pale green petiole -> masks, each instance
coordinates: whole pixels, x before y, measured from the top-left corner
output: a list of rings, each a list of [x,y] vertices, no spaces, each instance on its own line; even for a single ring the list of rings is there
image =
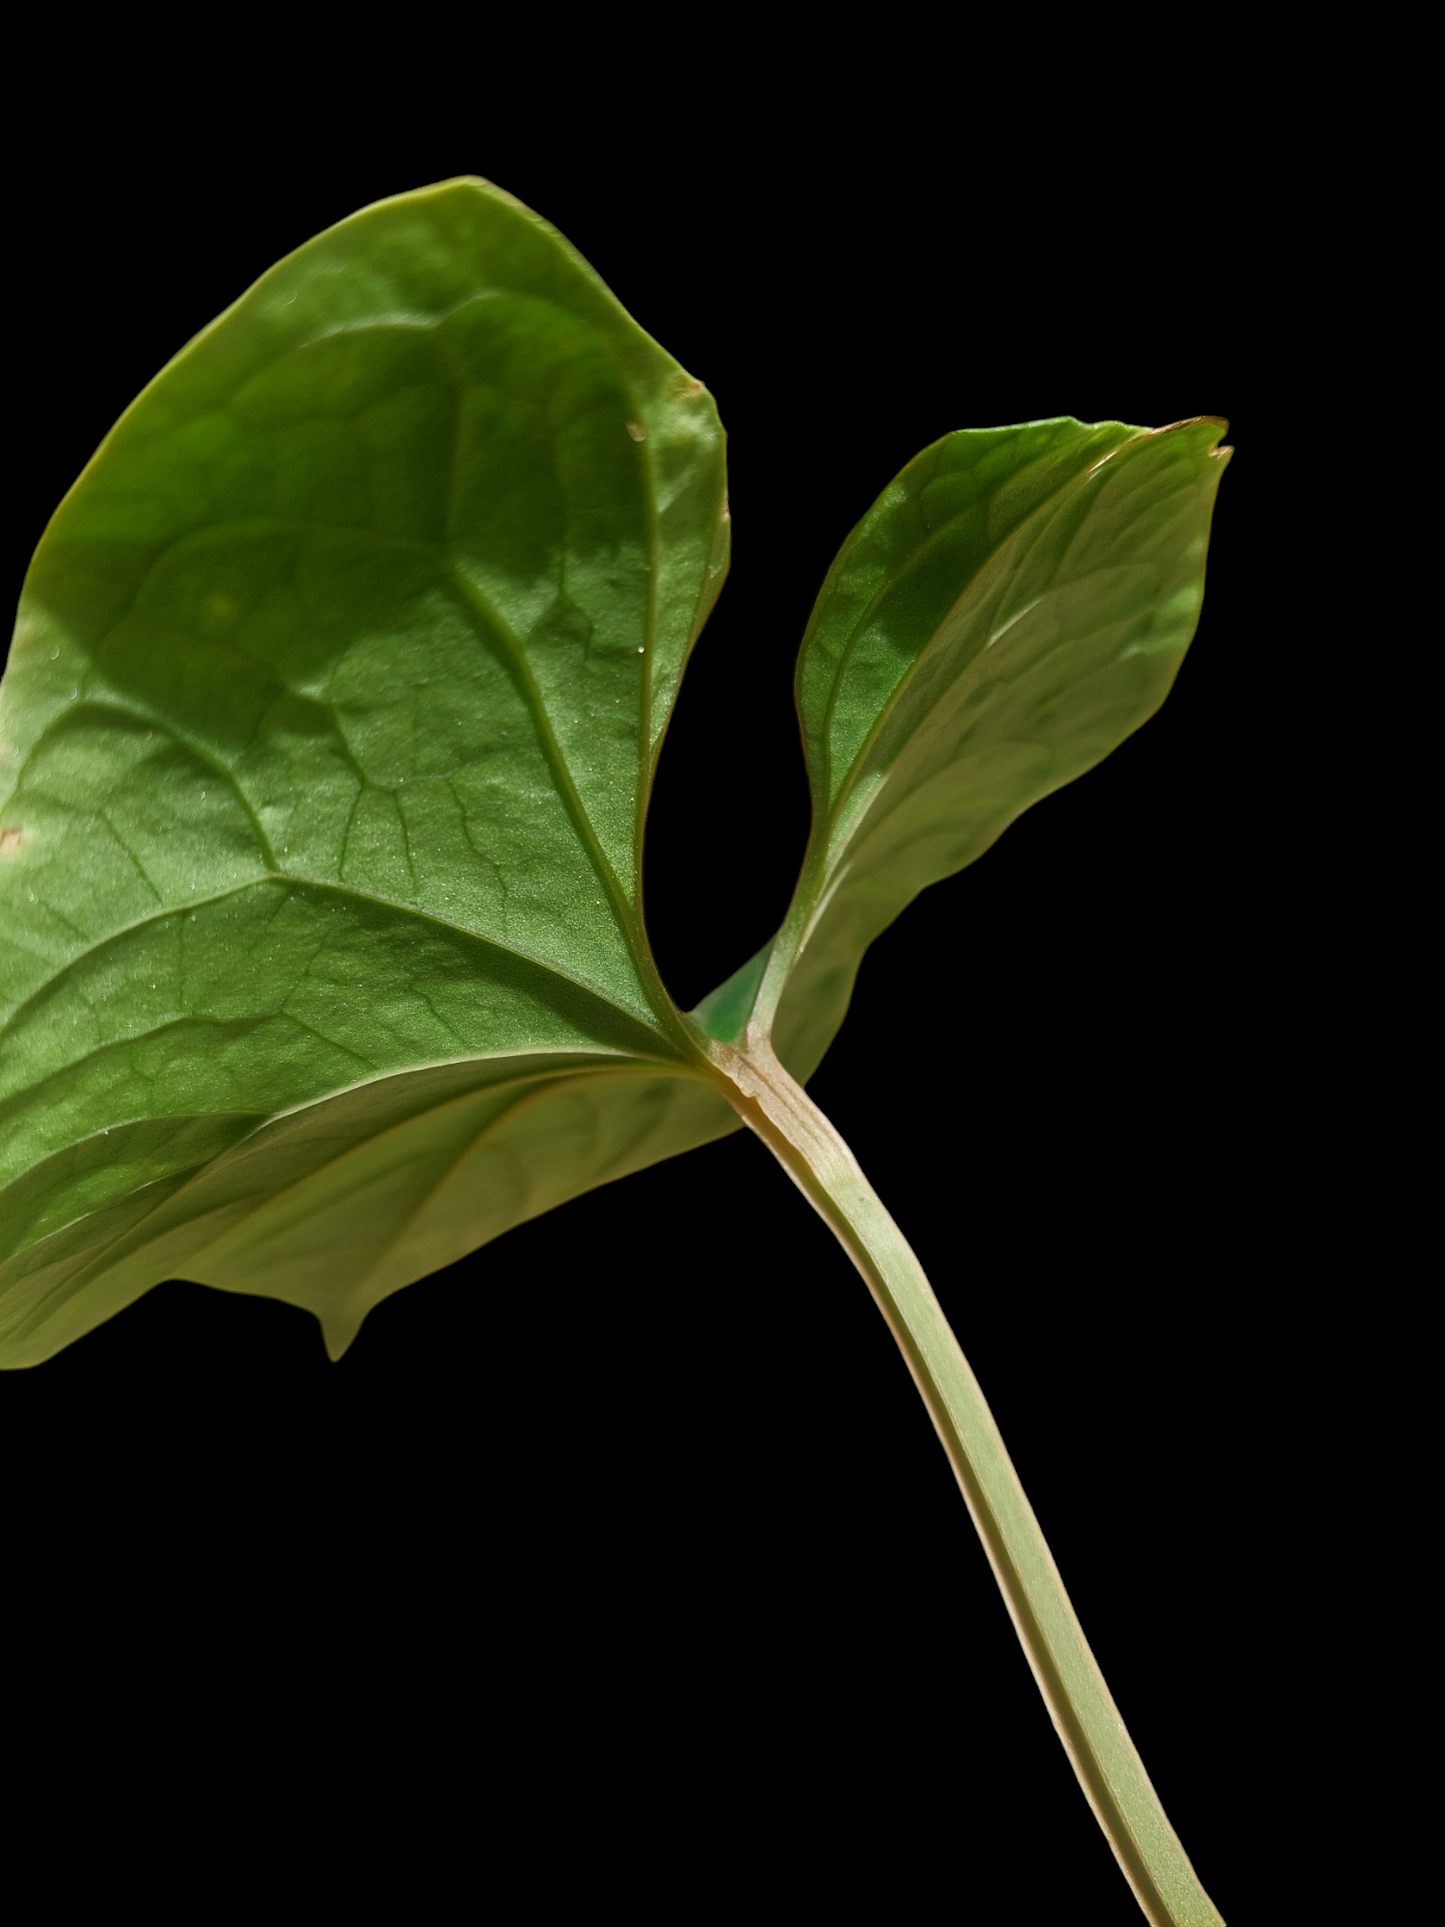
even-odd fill
[[[1222,1917],[1205,1892],[1169,1823],[1082,1631],[1059,1573],[981,1390],[916,1257],[836,1129],[777,1060],[759,1026],[750,1026],[742,1048],[712,1041],[709,1056],[733,1107],[770,1149],[835,1234],[867,1283],[906,1361],[949,1459],[1031,1668],[1077,1778],[1146,1917],[1157,1927],[1223,1927]]]

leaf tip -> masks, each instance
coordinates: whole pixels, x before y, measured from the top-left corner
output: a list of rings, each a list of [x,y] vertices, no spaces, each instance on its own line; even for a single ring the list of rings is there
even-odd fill
[[[1210,414],[1203,414],[1185,419],[1144,432],[1150,435],[1164,435],[1200,427],[1215,428],[1217,432],[1212,439],[1209,453],[1227,455],[1234,451],[1222,447],[1222,438],[1228,433],[1229,423],[1227,418]]]
[[[365,1314],[343,1313],[317,1314],[322,1330],[323,1340],[328,1357],[332,1363],[337,1363],[349,1348],[359,1331]]]

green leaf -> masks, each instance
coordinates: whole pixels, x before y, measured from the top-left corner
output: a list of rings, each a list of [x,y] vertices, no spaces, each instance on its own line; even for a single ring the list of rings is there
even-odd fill
[[[639,910],[641,831],[658,749],[687,656],[722,581],[727,551],[723,438],[711,397],[634,323],[557,232],[492,186],[459,180],[367,208],[282,261],[173,361],[125,413],[55,515],[30,568],[0,702],[0,1183],[6,1182],[5,1361],[34,1363],[163,1277],[182,1274],[311,1305],[340,1344],[375,1299],[578,1190],[736,1126],[726,1103],[703,1085],[679,1098],[692,1047],[653,967]],[[454,1174],[521,1160],[525,1173],[478,1198]],[[364,1175],[370,1204],[359,1234],[341,1203]],[[278,1263],[282,1225],[299,1255]]]
[[[92,1137],[37,1165],[6,1193],[7,1365],[38,1363],[169,1276],[284,1299],[315,1312],[333,1359],[346,1349],[365,1316],[382,1298],[572,1196],[738,1127],[727,1102],[680,1067],[642,1068],[624,1057],[586,1059],[558,1052],[461,1060],[381,1077],[269,1120],[250,1115],[138,1120]]]
[[[33,1363],[169,1274],[285,1296],[317,1311],[336,1350],[377,1298],[575,1192],[737,1127],[698,1050],[762,1024],[791,1070],[808,1076],[841,1022],[863,949],[921,887],[973,860],[1023,808],[1102,757],[1161,701],[1198,614],[1209,506],[1221,465],[1211,421],[1159,432],[1064,421],[950,435],[910,463],[847,542],[823,589],[799,659],[798,700],[815,806],[814,834],[784,931],[683,1022],[657,979],[638,907],[643,821],[658,749],[687,656],[723,579],[727,546],[722,435],[710,396],[637,327],[555,231],[494,187],[459,180],[367,208],[285,259],[170,364],[125,414],[58,511],[31,565],[0,703],[0,1186],[0,1359]],[[491,1188],[453,1182],[470,1168],[493,1172]]]
[[[875,1295],[931,1412],[1076,1771],[1149,1919],[1179,1927],[1218,1922],[1128,1740],[980,1392],[914,1256],[842,1140],[799,1086],[840,1024],[864,948],[921,888],[969,863],[1025,808],[1098,761],[1161,703],[1198,619],[1211,504],[1224,457],[1212,419],[1154,432],[1065,420],[948,436],[909,465],[847,542],[820,596],[798,663],[798,704],[816,813],[801,880],[782,931],[684,1020],[658,980],[639,911],[643,822],[658,749],[686,659],[721,582],[727,550],[722,435],[710,397],[630,320],[554,230],[494,188],[466,179],[366,208],[282,262],[173,361],[125,414],[57,512],[31,565],[0,701],[0,1363],[35,1364],[170,1275],[285,1299],[316,1312],[335,1357],[381,1298],[581,1191],[749,1123],[832,1227]]]
[[[1155,431],[1065,419],[947,435],[905,467],[846,542],[821,592],[799,657],[797,697],[814,805],[813,831],[794,901],[763,970],[755,959],[708,1002],[726,1025],[710,1035],[736,1035],[751,1014],[795,1077],[808,1078],[843,1020],[863,951],[923,888],[974,861],[1024,809],[1095,765],[1163,702],[1198,622],[1212,503],[1229,450],[1217,446],[1224,424],[1210,417]]]

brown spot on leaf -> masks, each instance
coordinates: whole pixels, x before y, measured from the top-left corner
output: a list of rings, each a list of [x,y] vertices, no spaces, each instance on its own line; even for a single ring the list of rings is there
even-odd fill
[[[630,421],[626,425],[629,436],[636,442],[642,442],[645,438],[645,427]]]
[[[0,854],[7,855],[14,855],[19,849],[22,842],[22,830],[18,827],[9,827],[0,832]]]

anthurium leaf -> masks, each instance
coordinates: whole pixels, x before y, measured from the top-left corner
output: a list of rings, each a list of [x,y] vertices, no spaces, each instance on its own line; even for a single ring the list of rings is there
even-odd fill
[[[770,1027],[777,1056],[798,1079],[809,1076],[841,1023],[863,951],[920,890],[978,858],[1023,810],[1100,761],[1161,705],[1199,619],[1211,509],[1228,450],[1217,446],[1224,425],[1211,417],[1156,431],[1064,419],[948,435],[908,464],[849,538],[824,584],[798,660],[797,697],[814,805],[813,832],[796,895],[778,939],[705,1002],[697,1014],[712,1036],[733,1036],[749,1018]]]
[[[734,1113],[708,1086],[664,1063],[648,1069],[621,1055],[588,1059],[560,1052],[472,1058],[386,1075],[268,1120],[249,1115],[139,1120],[95,1136],[39,1164],[9,1189],[3,1245],[8,1365],[37,1363],[169,1276],[286,1299],[317,1314],[333,1358],[346,1349],[367,1312],[384,1297],[567,1198],[738,1127]]]
[[[484,182],[458,181],[366,208],[282,262],[173,361],[125,414],[55,515],[28,573],[0,718],[0,1363],[35,1364],[169,1275],[286,1299],[314,1311],[336,1356],[380,1299],[534,1214],[748,1121],[831,1227],[877,1298],[929,1409],[1080,1781],[1150,1919],[1218,1923],[1129,1742],[972,1373],[912,1251],[837,1132],[800,1087],[841,1022],[864,949],[918,891],[976,858],[1022,810],[1103,758],[1162,702],[1199,616],[1210,513],[1224,456],[1213,419],[1152,431],[1063,420],[948,435],[905,468],[841,550],[804,639],[796,686],[815,817],[796,897],[779,935],[684,1019],[658,979],[640,914],[641,836],[657,751],[686,658],[720,584],[728,541],[721,431],[709,396],[634,324],[554,230]]]
[[[555,231],[500,191],[467,179],[368,207],[282,261],[169,365],[121,418],[55,516],[30,567],[0,702],[0,1178],[5,1194],[8,1360],[33,1363],[166,1275],[202,1276],[310,1304],[339,1342],[378,1297],[574,1191],[730,1128],[728,1107],[703,1086],[679,1099],[687,1038],[653,968],[638,904],[643,819],[657,751],[687,655],[723,578],[727,540],[722,436],[711,397],[638,327]],[[507,1166],[511,1191],[466,1201],[454,1173]],[[333,1228],[281,1265],[275,1241],[304,1217]]]

